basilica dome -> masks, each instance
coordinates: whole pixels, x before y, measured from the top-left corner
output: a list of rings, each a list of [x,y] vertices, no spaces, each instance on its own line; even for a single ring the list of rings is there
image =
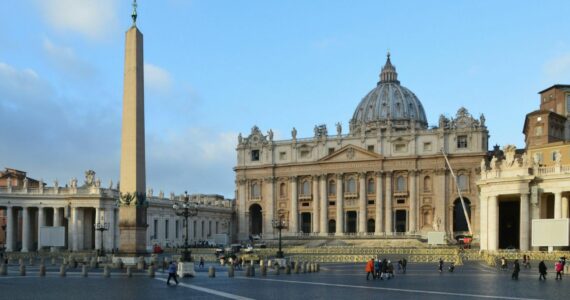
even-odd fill
[[[380,80],[375,88],[370,91],[360,102],[356,109],[350,122],[351,127],[351,131],[355,130],[360,131],[359,129],[364,126],[366,131],[386,126],[423,128],[427,128],[427,119],[422,104],[413,92],[401,85],[397,78],[397,73],[395,68],[390,61],[390,55],[388,52],[386,64],[383,67],[380,76]]]

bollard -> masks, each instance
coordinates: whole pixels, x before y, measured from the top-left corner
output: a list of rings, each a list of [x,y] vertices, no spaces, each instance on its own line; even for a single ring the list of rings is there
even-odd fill
[[[264,266],[265,264],[264,265],[264,261],[265,260],[261,259],[259,265],[260,263],[260,268]],[[270,263],[270,260],[269,261]]]
[[[246,271],[245,276],[247,277],[251,277],[251,265],[249,265],[246,267]]]
[[[168,262],[166,257],[164,257],[162,264],[162,271],[165,272],[165,271],[168,267]]]
[[[83,264],[82,267],[82,274],[81,272],[82,277],[88,277],[87,265]]]
[[[302,264],[301,262],[302,269],[302,273],[307,273],[307,264],[308,263],[304,262]]]
[[[300,267],[299,262],[295,262],[294,271],[295,274],[299,274],[300,272]]]
[[[41,264],[39,267],[39,276],[41,277],[45,277],[46,273],[46,269],[44,264]]]
[[[228,269],[228,277],[232,278],[233,276],[234,278],[234,269],[233,265],[230,264],[229,268]]]
[[[316,265],[316,272],[320,272],[320,266],[317,262]]]
[[[7,274],[7,264],[2,263],[0,266],[0,276],[6,276]]]
[[[60,268],[60,275],[61,277],[65,277],[66,275],[66,265],[64,264],[62,264]]]
[[[144,270],[145,268],[145,262],[144,257],[140,256],[139,258],[138,256],[137,266],[137,270]]]
[[[20,276],[26,276],[26,268],[24,264],[20,265]]]
[[[90,268],[95,269],[98,267],[98,263],[96,258],[94,257],[92,258],[91,259],[90,264]]]
[[[254,277],[255,277],[255,265],[251,265],[251,276]]]
[[[127,277],[130,277],[128,278],[132,277],[132,267],[130,266],[128,266],[126,270]]]
[[[285,269],[285,274],[290,275],[291,273],[291,269],[290,264],[286,264]]]
[[[210,266],[208,272],[208,277],[213,278],[215,277],[215,270],[214,266]]]
[[[260,270],[261,276],[266,276],[267,274],[267,266],[263,265],[261,267],[260,265]]]
[[[109,278],[110,276],[110,270],[107,264],[106,266],[105,264],[104,268],[103,275],[105,278]]]
[[[155,271],[153,266],[151,263],[151,267],[148,268],[148,275],[150,278],[154,278],[155,276]]]

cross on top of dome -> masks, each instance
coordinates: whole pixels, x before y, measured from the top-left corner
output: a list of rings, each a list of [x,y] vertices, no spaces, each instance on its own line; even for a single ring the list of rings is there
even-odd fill
[[[380,74],[380,80],[378,84],[391,82],[400,84],[399,83],[397,79],[397,74],[395,66],[392,65],[390,58],[390,53],[388,50],[387,55],[387,60],[385,64],[382,68],[382,70]]]

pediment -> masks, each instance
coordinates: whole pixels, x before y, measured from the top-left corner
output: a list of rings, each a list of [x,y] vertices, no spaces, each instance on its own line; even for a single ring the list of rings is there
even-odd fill
[[[352,145],[347,145],[336,151],[320,159],[319,162],[340,162],[353,161],[372,160],[379,159],[383,158],[383,156],[373,152],[368,151],[362,148]]]

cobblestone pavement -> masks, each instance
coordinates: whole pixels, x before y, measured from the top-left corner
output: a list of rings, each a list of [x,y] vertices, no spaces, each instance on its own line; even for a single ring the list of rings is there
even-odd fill
[[[207,268],[198,270],[196,277],[179,279],[180,286],[166,286],[166,274],[158,271],[154,279],[148,278],[146,273],[134,273],[132,278],[127,278],[124,271],[113,271],[110,278],[103,278],[101,270],[90,271],[87,278],[81,277],[81,268],[70,269],[64,279],[59,276],[59,266],[47,266],[47,276],[42,278],[38,276],[38,266],[26,266],[27,276],[19,276],[19,266],[10,264],[7,276],[0,277],[0,299],[133,299],[297,299],[368,299],[377,298],[402,299],[566,299],[570,290],[570,276],[564,276],[564,280],[554,280],[555,274],[550,266],[547,281],[539,281],[536,266],[529,270],[522,269],[519,281],[510,280],[511,271],[502,271],[485,266],[477,262],[469,262],[464,266],[460,266],[452,273],[447,272],[439,273],[435,264],[409,264],[407,274],[396,273],[392,280],[367,280],[364,271],[364,264],[323,264],[319,273],[294,274],[287,275],[282,272],[277,276],[272,270],[263,278],[256,269],[256,277],[245,277],[244,271],[236,271],[235,278],[228,278],[225,268],[216,265],[216,278],[208,278]]]

